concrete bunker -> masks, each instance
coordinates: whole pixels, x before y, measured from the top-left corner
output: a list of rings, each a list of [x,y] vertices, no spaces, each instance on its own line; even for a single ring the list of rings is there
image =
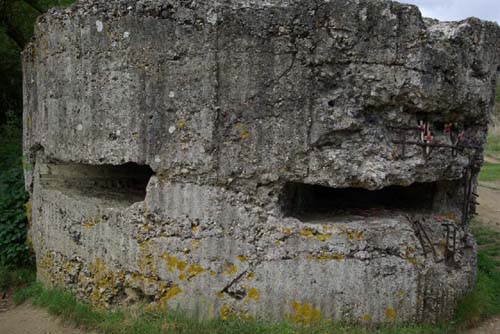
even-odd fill
[[[483,153],[500,61],[500,27],[474,18],[455,23],[424,19],[416,7],[386,0],[272,0],[192,1],[170,0],[78,0],[70,8],[52,10],[38,20],[33,41],[23,53],[24,83],[24,128],[25,176],[32,203],[31,235],[37,258],[37,273],[43,284],[60,286],[101,307],[112,307],[143,298],[151,310],[182,309],[205,318],[237,316],[310,322],[321,318],[369,323],[440,322],[451,317],[456,302],[475,285],[476,246],[468,225],[474,206],[474,194]]]

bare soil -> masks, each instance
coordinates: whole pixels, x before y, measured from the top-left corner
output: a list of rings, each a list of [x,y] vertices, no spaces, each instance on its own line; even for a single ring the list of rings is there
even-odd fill
[[[11,303],[5,303],[5,305],[10,304],[10,310],[2,312],[0,309],[0,334],[86,334],[90,334],[63,323],[59,320],[49,315],[47,311],[43,309],[36,308],[28,303],[22,305],[14,308]],[[1,300],[0,305],[2,305]]]
[[[10,302],[9,298],[0,298],[0,334],[90,334],[62,322],[58,319],[49,315],[47,311],[43,309],[36,308],[28,303],[16,307]],[[479,190],[479,204],[478,211],[482,222],[488,227],[500,231],[500,182],[490,182],[488,183],[481,183]],[[479,327],[465,332],[468,334],[489,334],[500,333],[500,317],[488,321]]]

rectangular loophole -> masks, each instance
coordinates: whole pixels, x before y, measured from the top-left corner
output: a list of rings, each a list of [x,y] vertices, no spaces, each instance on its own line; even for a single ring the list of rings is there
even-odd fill
[[[392,212],[427,212],[433,209],[433,202],[437,187],[437,183],[416,183],[409,186],[391,186],[378,190],[369,190],[361,188],[336,188],[298,183],[287,183],[283,189],[281,204],[284,215],[298,218],[304,221],[308,221],[339,216],[359,215],[364,216],[386,215]]]
[[[77,164],[72,163],[68,164],[48,164],[41,168],[41,185],[46,188],[59,190],[69,195],[97,199],[106,205],[115,205],[119,206],[128,205],[145,200],[146,188],[150,178],[154,174],[151,168],[146,165],[140,165],[133,163],[128,163],[121,165],[97,165]]]

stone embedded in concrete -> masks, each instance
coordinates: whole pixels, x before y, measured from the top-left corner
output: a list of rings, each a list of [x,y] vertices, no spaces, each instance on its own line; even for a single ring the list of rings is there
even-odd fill
[[[476,244],[466,225],[473,211],[473,193],[482,158],[500,59],[499,26],[474,19],[445,23],[422,18],[416,7],[388,1],[313,0],[157,1],[82,1],[66,9],[55,9],[38,19],[34,41],[24,52],[26,185],[32,196],[31,236],[37,256],[38,277],[45,283],[66,287],[99,307],[144,302],[152,309],[180,308],[200,312],[200,317],[254,317],[308,322],[322,318],[377,323],[388,321],[433,322],[449,318],[458,299],[474,286]]]

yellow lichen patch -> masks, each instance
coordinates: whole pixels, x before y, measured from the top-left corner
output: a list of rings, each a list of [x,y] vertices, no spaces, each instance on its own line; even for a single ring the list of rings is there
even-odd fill
[[[243,124],[241,123],[237,123],[236,126],[237,130],[238,128],[239,134],[241,139],[244,140],[248,139],[250,135],[244,128]]]
[[[313,233],[311,229],[309,228],[305,228],[299,231],[299,235],[306,238],[311,238],[313,237]]]
[[[168,302],[169,301],[173,298],[178,295],[182,292],[182,290],[179,286],[175,285],[170,286],[168,287],[164,285],[164,283],[161,284],[160,290],[162,291],[162,295],[157,304],[156,303],[151,305],[150,306],[150,311],[156,312],[157,311],[165,311],[167,310]]]
[[[166,262],[168,270],[171,272],[175,272],[174,271],[177,267],[177,265],[178,261],[176,257],[168,254],[164,254],[162,257]]]
[[[222,320],[228,320],[231,315],[231,311],[228,305],[222,305],[219,311],[219,315]]]
[[[340,233],[341,235],[345,236],[347,240],[352,241],[358,241],[363,240],[363,231],[359,231],[343,228],[341,228]]]
[[[179,274],[178,279],[181,280],[185,280],[187,277],[188,276],[184,273],[180,273],[182,274]]]
[[[107,305],[108,298],[115,296],[119,292],[117,288],[118,284],[123,281],[124,277],[123,273],[115,273],[111,270],[107,270],[105,264],[100,258],[96,258],[94,262],[89,265],[89,269],[94,284],[92,293],[90,294],[92,305],[99,307]]]
[[[397,293],[397,297],[400,299],[402,299],[404,296],[404,292],[401,290],[400,289]]]
[[[365,322],[369,322],[371,320],[371,316],[369,314],[365,314],[361,317],[361,321]]]
[[[165,297],[167,301],[173,298],[177,295],[181,293],[182,291],[182,289],[176,285],[173,285],[173,286],[169,288]]]
[[[177,261],[176,266],[179,271],[184,271],[187,266],[187,265],[185,261]]]
[[[216,272],[212,270],[209,272],[209,274],[211,277],[215,277],[216,276]]]
[[[32,205],[31,201],[29,201],[25,203],[26,215],[28,223],[29,224],[30,224],[32,217]]]
[[[309,228],[305,228],[299,231],[299,235],[305,238],[315,238],[320,241],[324,242],[328,240],[332,235],[332,233],[322,233],[318,231],[313,231],[313,230]]]
[[[292,230],[290,228],[286,227],[282,227],[281,229],[282,233],[286,235],[290,235],[292,232]]]
[[[389,321],[393,321],[396,317],[396,312],[393,307],[388,307],[387,309],[386,307],[385,313],[386,319]]]
[[[186,122],[183,120],[178,120],[176,124],[179,129],[183,129],[186,125]]]
[[[242,312],[238,314],[238,316],[241,320],[246,321],[253,321],[254,319],[254,317],[250,315],[246,312]]]
[[[313,260],[313,259],[319,262],[331,261],[334,260],[339,262],[346,258],[344,254],[337,253],[333,253],[332,254],[328,254],[308,255],[306,259]]]
[[[221,274],[226,275],[235,275],[238,271],[238,270],[237,266],[231,263],[225,263],[223,273]]]
[[[249,272],[246,276],[247,281],[248,280],[250,280],[254,279],[255,275],[255,273],[253,272]]]
[[[193,233],[197,233],[199,230],[199,226],[197,225],[193,225],[192,224],[191,229]]]
[[[246,256],[242,255],[239,255],[236,257],[238,261],[243,262],[249,261],[248,260],[248,258]]]
[[[252,288],[248,290],[247,297],[252,300],[255,301],[259,301],[260,297],[260,293],[256,288]]]
[[[41,259],[38,264],[38,273],[45,279],[49,279],[50,277],[50,271],[54,266],[54,261],[52,256],[50,253],[46,253]]]
[[[403,256],[405,260],[409,263],[413,265],[417,265],[418,263],[417,259],[415,255],[415,251],[412,247],[406,246],[404,256]]]
[[[302,304],[296,301],[295,300],[292,304],[293,313],[290,317],[291,321],[293,322],[305,324],[318,321],[321,319],[321,313],[319,309],[315,309],[311,304],[307,303]]]
[[[189,272],[190,277],[192,277],[196,276],[205,272],[205,270],[202,266],[195,264],[191,264],[187,269],[188,274]]]
[[[218,292],[217,293],[217,297],[219,298],[223,298],[224,296],[224,292],[220,291]]]
[[[92,218],[85,220],[82,224],[83,227],[89,229],[87,228],[91,228],[95,226],[101,222],[99,218]]]
[[[199,248],[200,246],[200,241],[196,240],[192,240],[191,242],[191,246],[192,250],[195,250]]]

